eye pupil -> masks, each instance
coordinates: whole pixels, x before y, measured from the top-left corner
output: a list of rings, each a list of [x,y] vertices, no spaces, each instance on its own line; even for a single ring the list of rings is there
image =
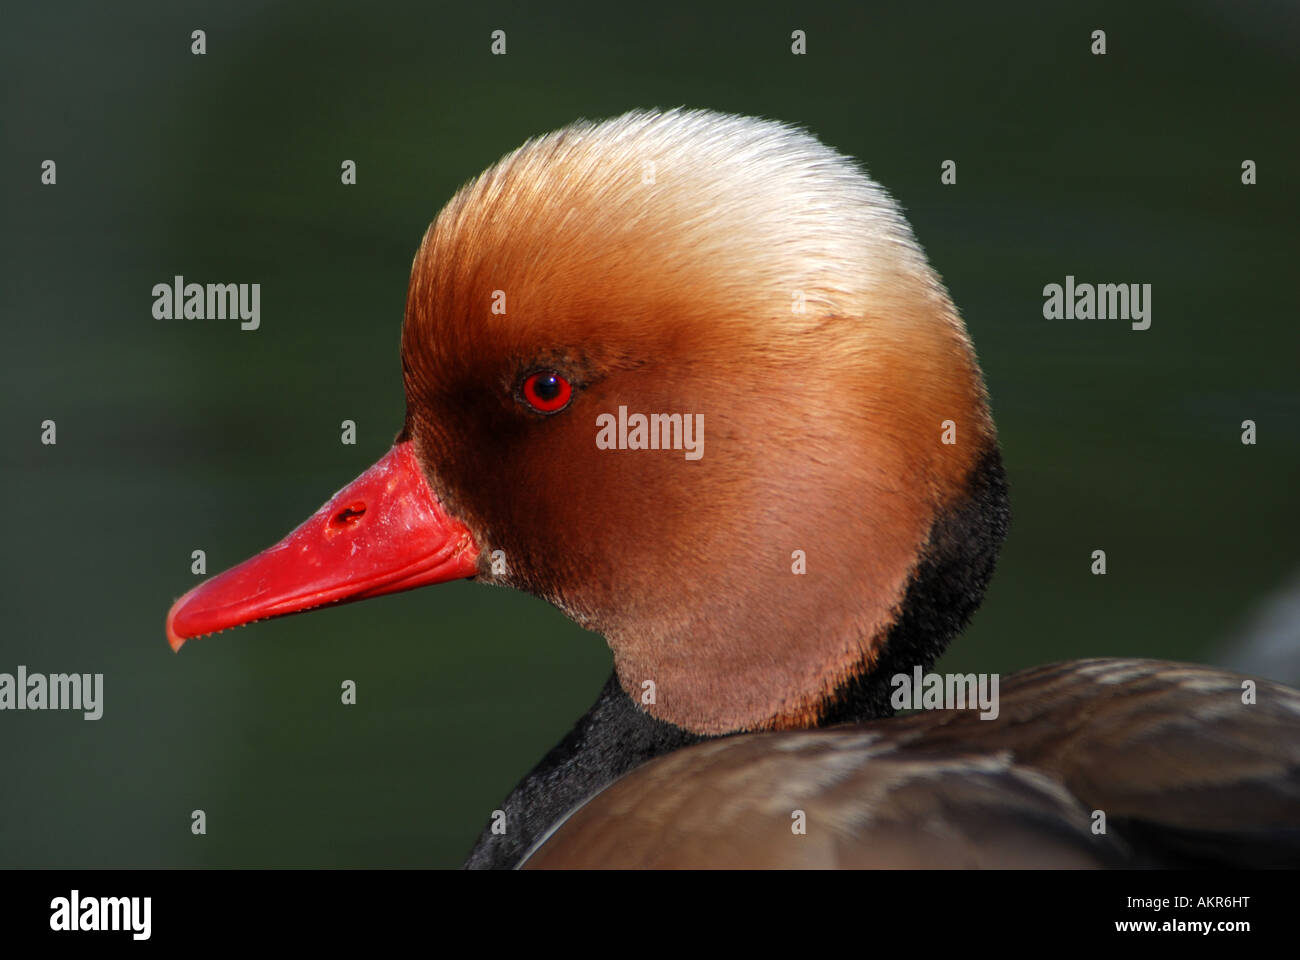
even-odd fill
[[[538,396],[544,401],[553,401],[561,393],[561,385],[558,377],[553,374],[542,374],[535,383],[535,390]]]

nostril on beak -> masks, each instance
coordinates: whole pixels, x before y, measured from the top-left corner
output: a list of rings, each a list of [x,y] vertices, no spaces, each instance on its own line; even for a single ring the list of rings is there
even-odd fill
[[[338,512],[332,519],[332,524],[336,526],[344,526],[355,523],[366,513],[366,506],[364,502],[357,501]]]

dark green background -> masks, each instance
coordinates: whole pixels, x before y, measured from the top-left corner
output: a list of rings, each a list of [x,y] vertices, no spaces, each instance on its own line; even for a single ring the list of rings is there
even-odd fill
[[[638,106],[703,106],[794,121],[861,161],[900,200],[971,329],[990,384],[1013,490],[1014,527],[985,606],[944,666],[1004,671],[1057,658],[1111,653],[1214,660],[1254,607],[1297,567],[1300,443],[1296,299],[1297,17],[1294,3],[1167,4],[913,4],[568,5],[562,13],[478,3],[473,12],[430,4],[181,5],[177,3],[6,7],[0,38],[3,102],[0,444],[4,514],[0,670],[104,672],[104,719],[56,713],[0,713],[0,866],[456,866],[501,797],[592,701],[611,664],[605,645],[535,598],[463,583],[253,626],[169,652],[162,634],[167,605],[191,585],[190,550],[205,548],[212,573],[271,543],[387,449],[403,415],[398,344],[410,260],[427,223],[459,184],[531,134]],[[1153,283],[1153,328],[1134,334],[1123,321],[1044,321],[1041,288],[1070,272],[1083,281]],[[242,334],[236,321],[153,320],[151,287],[179,273],[194,280],[262,283],[262,329]],[[1090,576],[1089,553],[1106,548],[1110,575]],[[489,33],[508,30],[508,56],[489,56]],[[939,185],[941,160],[958,160],[958,186]],[[1107,30],[1109,55],[1089,55],[1089,32]],[[42,419],[58,420],[58,446],[38,443]],[[58,186],[39,185],[41,160],[58,161]],[[1258,421],[1259,445],[1239,444],[1240,421]],[[339,185],[341,160],[358,162],[358,186]],[[339,705],[341,680],[358,682],[358,706]],[[343,418],[360,425],[355,448],[338,443]],[[788,52],[794,27],[808,31],[808,56]],[[190,835],[191,809],[207,811],[209,835]],[[207,56],[190,55],[191,29],[207,30]],[[1240,185],[1244,158],[1258,161],[1259,185]]]

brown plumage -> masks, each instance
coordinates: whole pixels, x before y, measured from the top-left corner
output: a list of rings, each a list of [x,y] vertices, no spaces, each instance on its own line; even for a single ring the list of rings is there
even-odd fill
[[[543,596],[610,641],[618,674],[629,691],[652,679],[664,694],[648,709],[659,718],[698,733],[809,725],[837,686],[874,659],[937,513],[963,495],[967,474],[996,440],[974,354],[955,310],[891,200],[847,161],[806,135],[775,124],[699,112],[637,113],[597,126],[579,125],[527,144],[462,189],[432,225],[413,262],[403,346],[410,435],[445,503],[486,543],[510,557],[509,573],[493,579]],[[625,404],[629,410],[702,413],[708,452],[693,463],[674,452],[608,453],[594,448],[594,417]],[[583,390],[565,415],[535,422],[509,396],[522,371],[542,364],[557,369]],[[809,552],[810,574],[791,576],[791,553]],[[954,422],[959,443],[942,444],[943,421]],[[490,310],[497,289],[507,296],[504,316]],[[500,403],[481,402],[484,385],[496,386]],[[641,183],[646,164],[654,164],[654,184]]]
[[[414,259],[401,347],[408,413],[396,447],[280,545],[186,594],[167,617],[171,643],[238,623],[465,576],[536,593],[609,640],[615,673],[590,711],[511,793],[469,857],[468,866],[1092,866],[1126,864],[1279,864],[1300,862],[1300,694],[1261,680],[1252,703],[1237,676],[1205,667],[1127,660],[1079,661],[1005,677],[997,720],[955,709],[891,718],[891,676],[928,668],[979,605],[1009,520],[1007,488],[982,376],[960,317],[894,201],[850,162],[803,132],[770,122],[700,111],[638,112],[598,124],[581,123],[526,144],[460,190],[430,227]],[[618,410],[700,417],[704,447],[694,460],[677,449],[608,450],[598,444],[597,425]]]
[[[993,868],[1219,864],[1295,866],[1300,762],[1300,693],[1278,684],[1258,681],[1256,704],[1243,704],[1243,677],[1208,667],[1148,660],[1098,659],[1051,665],[1017,673],[1003,682],[999,717],[982,721],[976,711],[934,711],[813,731],[745,735],[710,741],[653,760],[613,784],[562,821],[524,862],[525,867]],[[793,832],[792,812],[804,813],[807,833]]]

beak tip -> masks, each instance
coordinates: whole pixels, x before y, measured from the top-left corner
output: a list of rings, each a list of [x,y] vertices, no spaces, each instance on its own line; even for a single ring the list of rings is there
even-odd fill
[[[177,615],[190,595],[186,594],[174,603],[169,611],[166,619],[165,628],[167,640],[173,652],[178,652],[189,637],[181,635],[177,630],[176,625]]]

